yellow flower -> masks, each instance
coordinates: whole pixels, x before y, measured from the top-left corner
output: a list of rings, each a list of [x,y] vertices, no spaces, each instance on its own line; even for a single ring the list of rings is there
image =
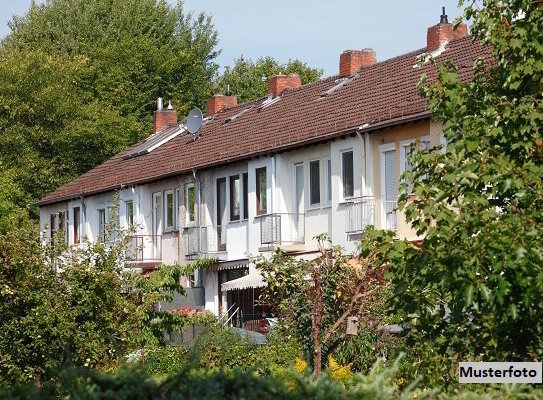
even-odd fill
[[[306,371],[307,367],[307,362],[304,360],[298,357],[295,360],[295,364],[294,366],[296,370],[300,373],[304,373]]]
[[[350,368],[350,364],[342,366],[330,355],[328,358],[328,368],[330,377],[344,383],[349,380],[354,376]]]

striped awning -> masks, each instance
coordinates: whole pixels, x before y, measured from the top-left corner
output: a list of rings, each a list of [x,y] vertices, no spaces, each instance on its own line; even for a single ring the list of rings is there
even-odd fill
[[[257,288],[266,286],[263,276],[258,271],[254,270],[249,273],[249,274],[239,278],[226,282],[221,285],[221,290],[223,291],[240,290],[250,288]]]

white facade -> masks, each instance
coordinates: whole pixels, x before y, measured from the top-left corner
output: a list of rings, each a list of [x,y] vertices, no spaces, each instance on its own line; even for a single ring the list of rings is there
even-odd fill
[[[214,257],[220,260],[218,270],[248,268],[250,258],[260,254],[271,255],[276,247],[307,258],[315,257],[317,249],[316,234],[327,233],[334,244],[340,244],[348,255],[356,251],[356,242],[366,225],[396,229],[400,237],[417,238],[395,213],[396,198],[391,198],[387,192],[387,179],[396,179],[406,169],[406,161],[402,153],[402,145],[429,137],[432,145],[439,145],[440,125],[425,120],[414,124],[409,128],[397,127],[378,132],[349,134],[337,140],[194,172],[145,184],[125,187],[116,193],[110,192],[41,206],[40,223],[45,239],[50,239],[52,221],[65,221],[68,244],[73,245],[77,242],[95,241],[99,237],[103,218],[110,220],[115,200],[118,195],[118,225],[125,230],[132,219],[135,244],[140,248],[132,264],[137,267],[150,267],[159,263],[185,263],[199,257]],[[203,273],[201,279],[205,294],[202,306],[218,315],[225,306],[225,296],[220,290],[220,273],[215,269]],[[198,284],[198,278],[186,278],[185,286]],[[64,212],[66,217],[54,217]],[[389,177],[383,172],[389,168]],[[191,200],[195,208],[190,210]],[[79,222],[76,214],[79,207]]]

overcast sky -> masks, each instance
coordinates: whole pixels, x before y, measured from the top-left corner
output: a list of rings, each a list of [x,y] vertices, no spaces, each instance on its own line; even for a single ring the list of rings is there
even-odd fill
[[[427,28],[439,22],[441,6],[445,6],[450,22],[461,13],[457,7],[457,0],[320,0],[275,0],[271,2],[254,0],[185,0],[185,9],[211,14],[219,35],[221,54],[217,61],[222,66],[232,64],[234,59],[243,54],[244,58],[256,58],[269,55],[282,62],[297,58],[313,66],[323,68],[325,77],[337,73],[340,53],[344,50],[372,47],[376,52],[379,61],[425,46]],[[13,14],[23,14],[32,0],[0,0],[0,38],[9,32],[7,24]],[[167,0],[173,4],[178,0]]]

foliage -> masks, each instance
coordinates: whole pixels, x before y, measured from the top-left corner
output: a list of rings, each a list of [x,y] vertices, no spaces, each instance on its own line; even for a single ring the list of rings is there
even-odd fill
[[[461,390],[454,394],[440,393],[435,390],[417,389],[414,385],[400,389],[394,381],[395,367],[385,368],[378,363],[368,375],[354,374],[351,386],[343,386],[334,379],[330,379],[325,375],[318,380],[292,373],[291,378],[295,384],[290,385],[287,381],[270,376],[255,375],[252,371],[230,370],[182,370],[162,379],[153,378],[142,369],[126,368],[120,369],[111,374],[106,374],[85,370],[68,370],[61,373],[58,381],[46,384],[39,388],[32,386],[22,386],[0,390],[0,397],[7,400],[33,398],[48,399],[65,398],[114,400],[133,399],[203,399],[207,400],[220,399],[331,399],[366,399],[403,400],[439,398],[445,400],[466,400],[471,399],[492,400],[533,399],[542,397],[543,392],[527,385],[511,385],[489,386],[482,392],[473,393],[467,390]]]
[[[111,245],[105,238],[93,244],[87,243],[81,248],[74,248],[67,254],[63,241],[57,240],[54,248],[44,245],[33,225],[25,224],[0,235],[0,343],[0,385],[31,380],[45,381],[56,377],[59,370],[71,366],[107,370],[115,366],[123,355],[132,348],[152,344],[163,344],[165,330],[181,332],[188,324],[210,322],[210,315],[204,314],[187,316],[158,310],[154,305],[171,299],[172,291],[183,292],[179,282],[182,275],[193,267],[161,266],[156,272],[145,275],[123,272],[120,262],[125,252],[128,236],[117,233],[117,242]],[[64,236],[61,231],[57,237]]]
[[[256,344],[249,336],[241,334],[219,324],[211,325],[198,336],[189,351],[190,365],[195,368],[219,368],[253,370],[262,375],[268,375],[279,369],[292,366],[296,356],[300,354],[300,345],[294,340],[270,333],[266,345]]]
[[[181,2],[173,8],[166,1],[144,0],[119,1],[101,0],[49,0],[40,4],[33,3],[25,16],[13,18],[10,24],[11,32],[0,44],[0,160],[3,170],[12,171],[12,181],[24,196],[16,205],[27,206],[36,215],[35,201],[43,194],[82,174],[148,134],[156,98],[160,96],[171,98],[180,116],[184,116],[194,106],[203,106],[211,91],[211,81],[216,72],[217,34],[209,17],[184,12]]]
[[[270,261],[264,258],[258,260],[257,266],[265,278],[267,285],[262,297],[263,302],[272,306],[282,319],[282,328],[300,340],[307,358],[313,362],[314,374],[319,375],[318,369],[325,361],[318,361],[322,351],[323,360],[326,360],[328,354],[356,339],[348,336],[344,330],[349,316],[356,315],[360,325],[375,332],[376,337],[382,335],[376,328],[385,321],[381,306],[384,304],[387,284],[382,279],[382,268],[373,266],[371,258],[354,260],[348,260],[342,253],[342,249],[337,246],[329,249],[324,246],[328,239],[324,236],[318,236],[320,256],[313,261],[297,260],[278,251],[274,255]],[[357,351],[351,353],[343,352],[342,361],[348,364],[361,356]]]
[[[300,77],[303,84],[314,82],[318,80],[322,75],[322,69],[313,68],[298,59],[290,60],[285,64],[281,64],[271,57],[259,58],[255,61],[241,57],[234,61],[234,67],[227,66],[222,74],[216,79],[215,86],[216,93],[226,93],[228,84],[231,92],[237,96],[239,103],[250,101],[265,96],[268,92],[268,82],[269,78],[280,73],[284,74],[297,73]]]
[[[460,79],[458,67],[448,64],[440,66],[438,79],[434,82],[421,81],[420,89],[436,119],[444,122],[443,134],[447,142],[446,149],[435,148],[414,153],[410,161],[413,169],[403,177],[414,183],[412,195],[402,195],[399,206],[414,229],[425,238],[419,245],[393,239],[389,234],[368,231],[362,254],[366,255],[378,248],[381,261],[390,265],[389,270],[394,286],[393,308],[409,314],[413,340],[418,344],[423,363],[420,367],[435,365],[436,378],[445,384],[456,381],[455,363],[460,360],[540,360],[543,354],[543,185],[543,139],[541,133],[543,118],[543,62],[543,6],[537,1],[483,1],[483,7],[465,6],[465,16],[472,21],[472,35],[493,52],[493,62],[477,61],[474,66],[475,77],[467,82]]]

